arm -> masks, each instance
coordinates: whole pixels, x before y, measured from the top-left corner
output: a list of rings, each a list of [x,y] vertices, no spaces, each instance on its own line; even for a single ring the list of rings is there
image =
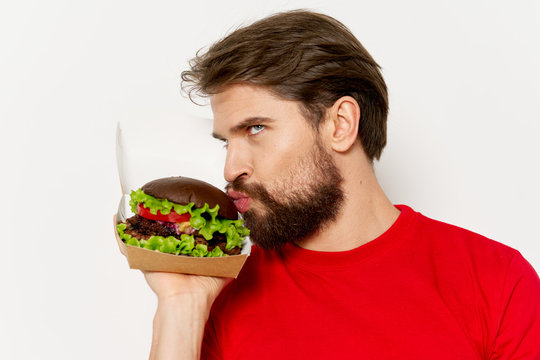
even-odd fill
[[[150,360],[199,359],[205,324],[210,312],[211,305],[221,290],[230,279],[155,272],[145,272],[146,280],[158,297],[158,307],[154,318],[152,344],[150,356]]]

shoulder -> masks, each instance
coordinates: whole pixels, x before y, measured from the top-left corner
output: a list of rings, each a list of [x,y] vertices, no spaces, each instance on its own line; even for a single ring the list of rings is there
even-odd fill
[[[414,236],[420,245],[432,250],[442,257],[446,255],[454,257],[463,261],[469,260],[487,265],[491,264],[493,265],[498,264],[499,268],[503,263],[509,265],[512,260],[516,257],[521,257],[521,254],[516,250],[502,243],[461,227],[430,218],[418,212],[414,212],[415,220],[415,225],[413,228]]]
[[[469,296],[474,293],[483,306],[488,305],[483,301],[489,301],[503,308],[503,303],[509,301],[514,289],[518,286],[525,292],[529,291],[536,294],[540,295],[540,280],[534,269],[518,250],[504,244],[463,228],[440,221],[429,218],[415,211],[416,224],[412,228],[412,234],[414,250],[429,258],[435,276],[451,286],[454,292],[458,289]]]
[[[420,213],[407,208],[409,215],[413,220],[407,232],[407,241],[403,242],[404,247],[400,249],[402,256],[406,257],[410,267],[418,268],[421,274],[430,278],[444,291],[452,296],[460,296],[464,302],[474,301],[470,294],[474,294],[477,300],[481,299],[496,302],[502,301],[499,297],[505,288],[512,287],[521,275],[531,278],[538,277],[530,265],[517,250],[506,245],[469,230],[424,216]]]

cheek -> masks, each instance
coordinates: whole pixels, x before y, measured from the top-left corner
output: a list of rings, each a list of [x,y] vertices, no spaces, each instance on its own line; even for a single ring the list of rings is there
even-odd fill
[[[282,146],[282,144],[276,144],[277,146],[270,147],[268,151],[261,151],[256,155],[257,159],[254,163],[254,168],[255,180],[267,185],[282,177],[286,170],[290,165],[292,159],[289,153]]]
[[[280,138],[279,141],[269,142],[267,147],[257,155],[258,160],[255,168],[256,178],[270,190],[282,189],[292,185],[298,186],[295,180],[299,175],[305,171],[304,166],[307,160],[311,157],[313,139],[299,139],[292,136],[290,137]]]

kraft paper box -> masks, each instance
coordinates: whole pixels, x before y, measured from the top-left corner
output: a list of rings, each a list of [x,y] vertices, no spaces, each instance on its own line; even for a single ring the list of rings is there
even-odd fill
[[[222,179],[221,171],[223,164],[220,154],[224,155],[222,146],[210,137],[211,125],[210,121],[191,115],[182,115],[180,119],[162,120],[152,120],[150,125],[139,122],[118,124],[116,138],[116,152],[119,175],[123,194],[114,220],[116,239],[121,252],[127,259],[130,268],[148,271],[158,271],[224,277],[237,277],[250,252],[251,244],[248,237],[243,242],[241,255],[203,258],[163,253],[128,245],[121,241],[116,230],[116,224],[122,222],[134,215],[129,206],[129,193],[141,187],[147,182],[158,178],[170,176],[185,176],[199,179],[213,184],[219,188],[215,179]],[[186,147],[198,149],[196,162],[191,157],[174,156],[170,154],[184,154]],[[190,133],[190,137],[179,140],[177,134]]]

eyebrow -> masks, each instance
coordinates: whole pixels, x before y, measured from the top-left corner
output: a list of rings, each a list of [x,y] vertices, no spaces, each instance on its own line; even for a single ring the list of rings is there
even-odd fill
[[[234,134],[238,133],[247,128],[254,125],[258,125],[262,123],[267,123],[275,121],[271,118],[265,117],[251,117],[244,120],[230,129],[230,134]],[[219,134],[213,131],[212,136],[215,138],[222,141],[226,141],[226,138]]]

